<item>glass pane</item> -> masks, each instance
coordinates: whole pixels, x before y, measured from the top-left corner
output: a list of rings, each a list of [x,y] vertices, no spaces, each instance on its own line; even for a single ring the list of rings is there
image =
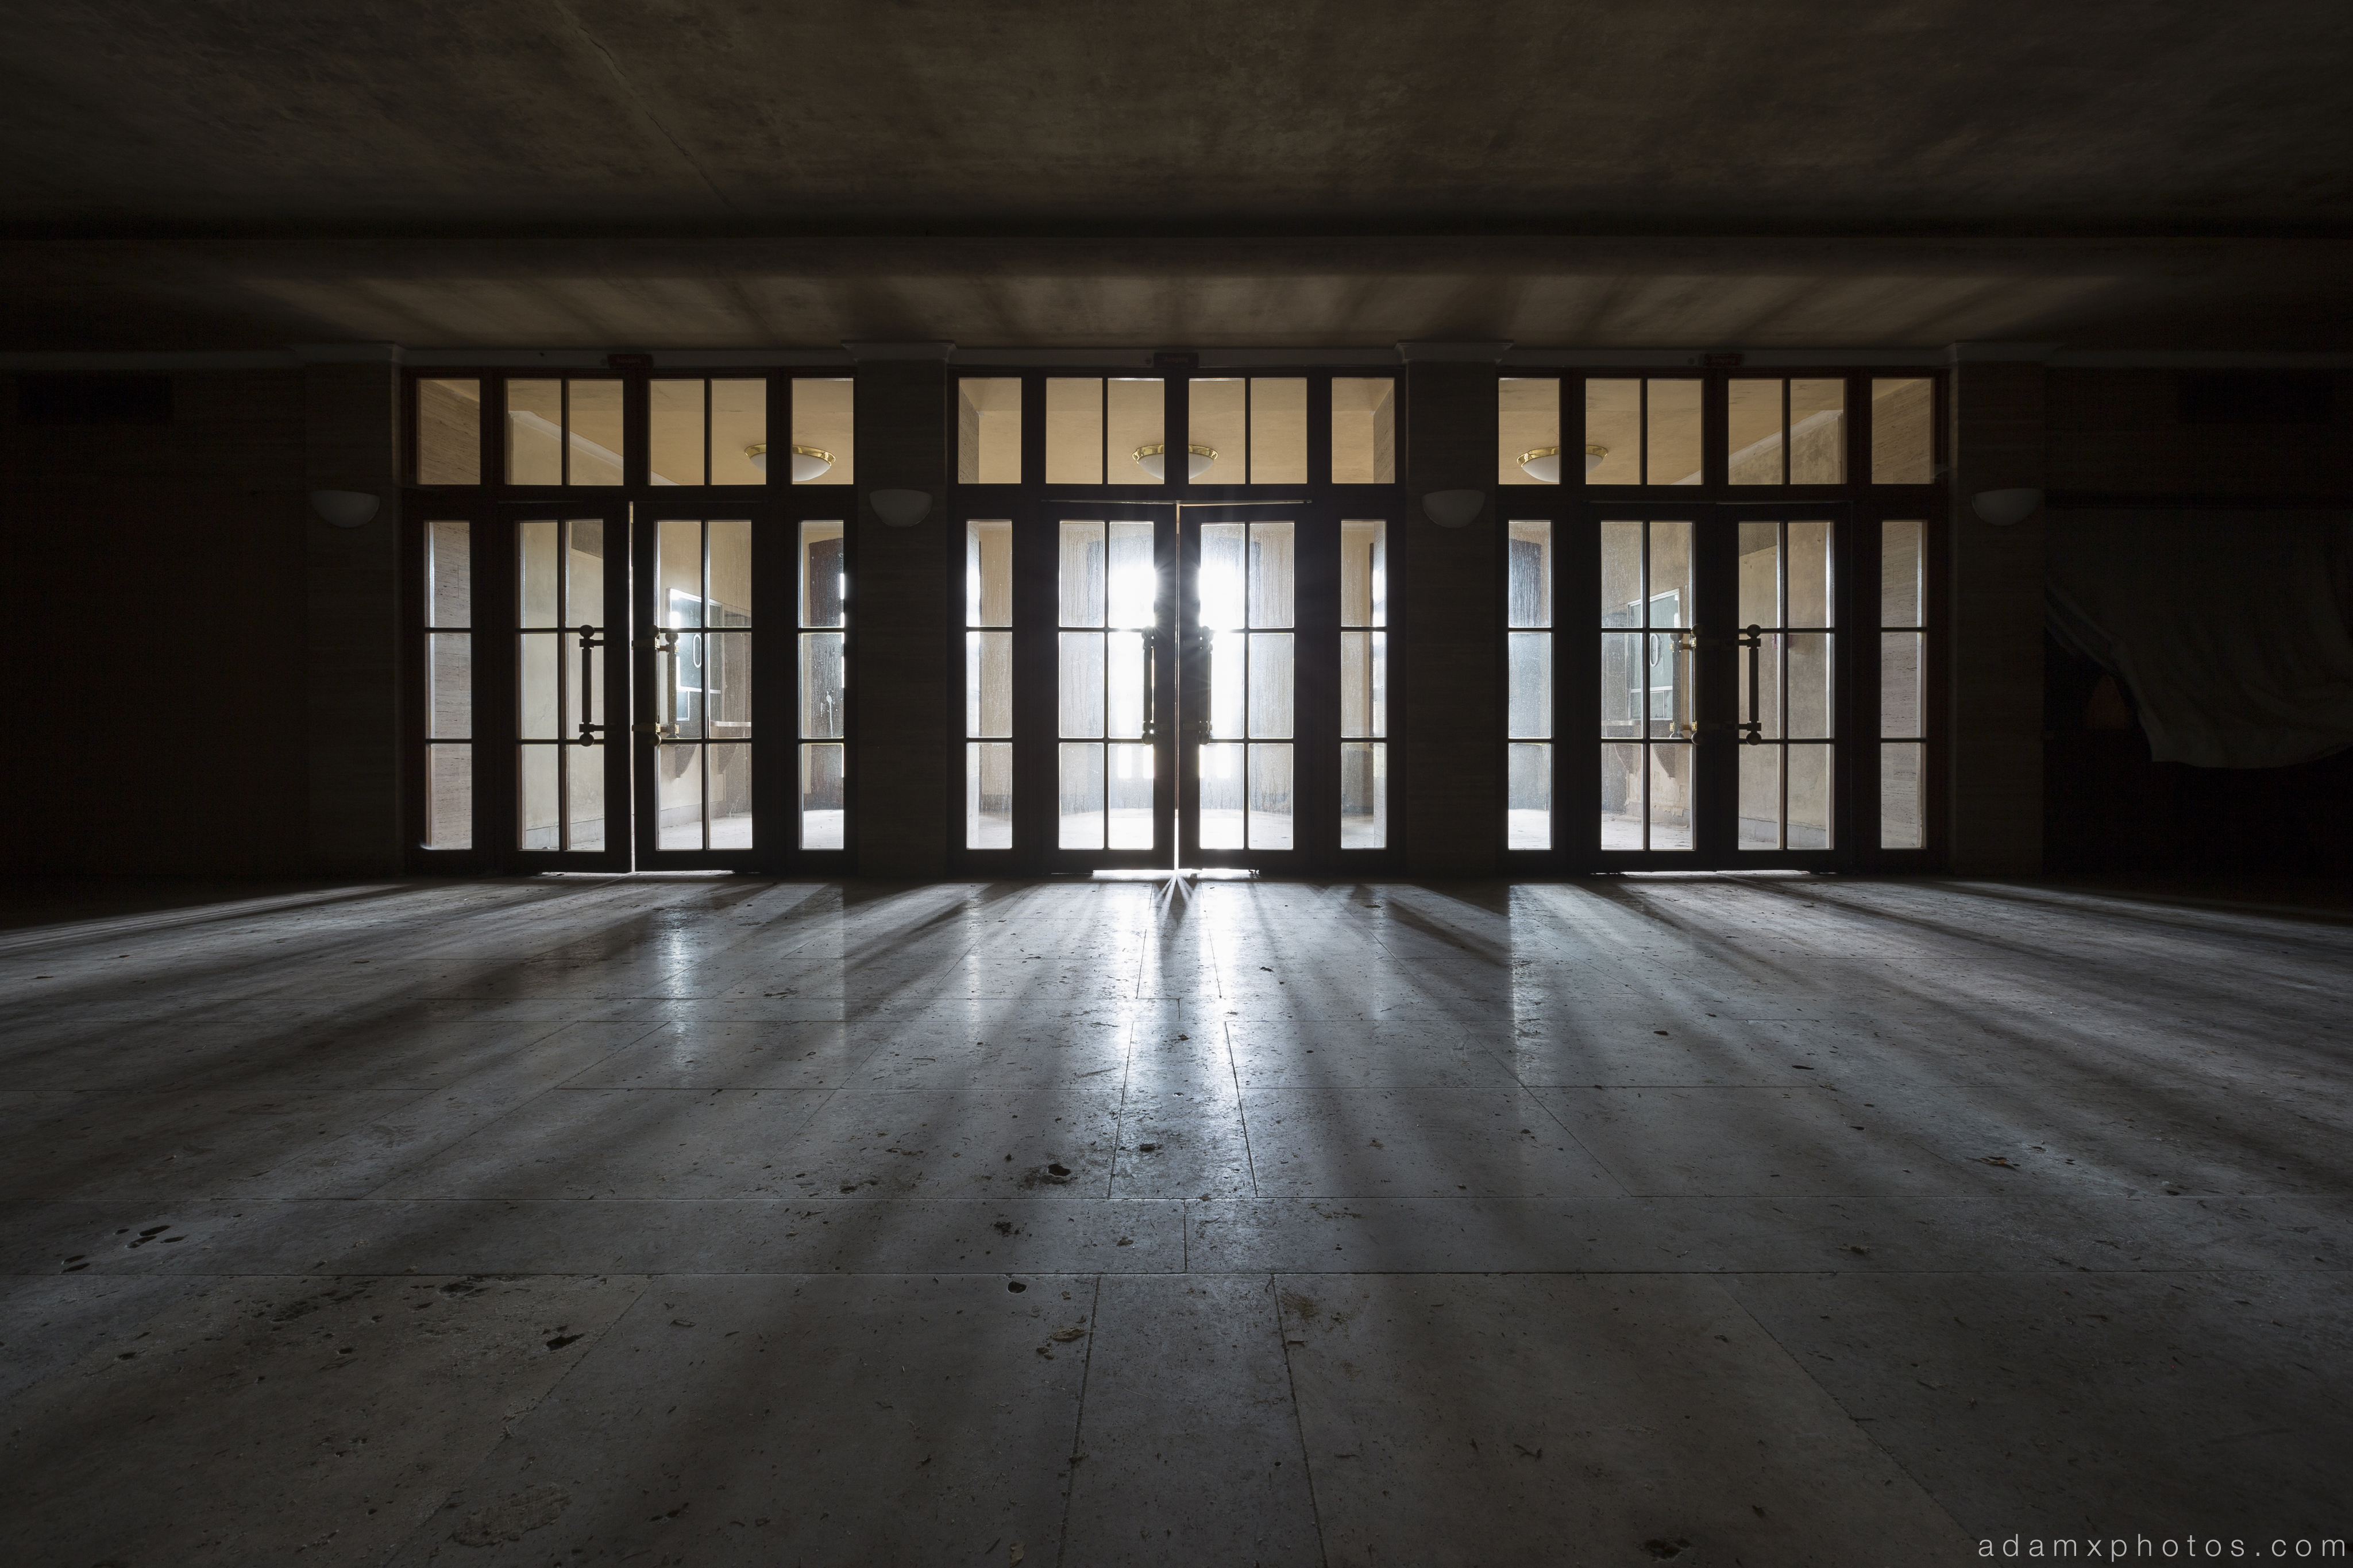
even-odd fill
[[[1839,378],[1795,379],[1789,383],[1789,480],[1797,484],[1839,484],[1846,481],[1846,440],[1843,411],[1845,383]]]
[[[658,804],[657,846],[665,850],[701,850],[704,846],[702,746],[689,744],[670,744],[657,747],[655,766]]]
[[[1295,524],[1289,521],[1251,523],[1250,542],[1249,623],[1254,628],[1288,628],[1294,624],[1293,591]]]
[[[1340,847],[1344,849],[1370,849],[1386,847],[1387,805],[1387,745],[1371,742],[1352,742],[1342,744],[1340,762]]]
[[[615,379],[574,379],[567,382],[569,423],[567,434],[568,483],[575,486],[617,486],[623,482],[623,383]]]
[[[597,852],[607,847],[604,756],[603,747],[564,748],[567,826],[566,850],[574,852]]]
[[[1306,447],[1307,383],[1303,378],[1252,378],[1250,384],[1250,484],[1303,484],[1308,480]]]
[[[1547,850],[1552,847],[1552,746],[1546,744],[1517,743],[1507,746],[1507,848]]]
[[[466,521],[436,521],[426,524],[427,625],[439,627],[460,628],[470,626],[470,526]]]
[[[1650,523],[1651,543],[1649,568],[1649,625],[1653,628],[1692,626],[1693,524],[1687,521],[1662,521]]]
[[[1103,626],[1105,608],[1105,534],[1103,521],[1065,521],[1060,524],[1060,624],[1066,626]]]
[[[1186,472],[1193,482],[1240,485],[1248,481],[1247,419],[1245,406],[1249,384],[1242,378],[1199,378],[1188,383],[1188,442],[1190,452]]]
[[[1934,479],[1934,382],[1927,378],[1874,379],[1872,383],[1872,482],[1878,484],[1926,484]]]
[[[1166,394],[1159,379],[1113,379],[1105,384],[1104,414],[1107,483],[1157,484],[1165,479],[1141,465],[1137,455],[1164,443]]]
[[[1155,847],[1154,815],[1154,747],[1147,744],[1113,744],[1107,746],[1106,815],[1107,847],[1113,849],[1149,849]]]
[[[1600,735],[1606,739],[1638,740],[1643,735],[1647,684],[1645,672],[1643,635],[1639,633],[1602,632],[1600,638]]]
[[[1340,734],[1349,738],[1378,737],[1385,733],[1385,702],[1383,658],[1377,646],[1387,637],[1385,633],[1367,631],[1343,631],[1340,635]]]
[[[1738,789],[1739,793],[1737,848],[1747,851],[1776,850],[1781,848],[1781,763],[1784,748],[1769,745],[1744,745],[1738,748]]]
[[[663,668],[671,681],[670,719],[676,737],[690,739],[704,737],[707,714],[705,684],[707,679],[705,637],[689,632],[674,638],[663,660]]]
[[[1583,474],[1585,484],[1630,485],[1641,482],[1641,383],[1631,379],[1597,379],[1585,382],[1585,447],[1578,460],[1592,462]]]
[[[1832,592],[1831,523],[1821,521],[1790,521],[1787,526],[1788,553],[1787,601],[1788,626],[1798,627],[1822,627],[1835,625]]]
[[[1218,632],[1209,637],[1209,700],[1207,707],[1212,737],[1239,739],[1244,735],[1247,693],[1246,668],[1247,633]]]
[[[1911,738],[1924,735],[1922,675],[1923,635],[1915,631],[1881,634],[1880,733],[1888,738]]]
[[[845,846],[845,804],[844,770],[846,748],[839,743],[801,745],[800,749],[800,847],[814,850],[839,850]]]
[[[1155,624],[1157,580],[1154,558],[1155,525],[1148,521],[1124,521],[1107,523],[1105,611],[1109,626],[1131,628],[1150,627]]]
[[[1117,632],[1104,635],[1103,678],[1105,689],[1104,732],[1111,739],[1142,739],[1145,735],[1147,714],[1145,654],[1145,634],[1141,632]]]
[[[1794,633],[1787,636],[1788,732],[1794,739],[1824,739],[1832,736],[1832,709],[1831,633]]]
[[[1096,849],[1104,847],[1103,747],[1097,743],[1064,743],[1060,746],[1059,828],[1057,845],[1065,849]]]
[[[804,739],[837,739],[844,736],[846,710],[845,636],[840,632],[804,634],[801,638],[801,673],[800,734]]]
[[[753,749],[749,744],[715,744],[703,748],[709,805],[709,847],[712,850],[754,848],[752,780]]]
[[[560,658],[563,639],[554,632],[522,635],[519,640],[518,735],[523,739],[558,739],[564,694]]]
[[[1548,627],[1553,624],[1550,594],[1552,580],[1551,549],[1553,526],[1549,520],[1514,521],[1507,524],[1507,625],[1515,627]],[[1607,524],[1606,530],[1625,525]]]
[[[481,483],[481,383],[473,379],[420,379],[417,384],[417,482],[423,486],[475,485]]]
[[[1380,626],[1386,625],[1386,524],[1384,520],[1346,520],[1341,523],[1341,586],[1340,624],[1345,626]]]
[[[1059,634],[1059,705],[1058,733],[1075,738],[1102,738],[1104,733],[1104,695],[1103,634],[1090,632],[1065,632]]]
[[[439,745],[427,748],[428,774],[426,820],[423,847],[431,849],[463,849],[472,847],[472,751],[470,745]]]
[[[1499,482],[1507,485],[1558,484],[1564,479],[1560,428],[1560,380],[1556,377],[1502,377],[1498,383]]]
[[[1508,734],[1510,739],[1549,739],[1553,732],[1552,673],[1551,669],[1552,635],[1544,632],[1514,632],[1507,634],[1508,667]]]
[[[1649,380],[1646,427],[1646,483],[1651,485],[1699,485],[1702,481],[1702,394],[1704,383],[1695,380]]]
[[[966,634],[965,733],[976,737],[1010,737],[1012,731],[1012,634],[1008,631],[971,631]]]
[[[1609,743],[1600,746],[1600,847],[1608,851],[1638,850],[1644,848],[1644,747],[1638,744]]]
[[[1245,848],[1245,748],[1240,744],[1206,744],[1199,746],[1198,818],[1199,844],[1203,848]]]
[[[1248,747],[1249,798],[1247,827],[1248,847],[1264,850],[1286,850],[1293,847],[1293,749],[1290,744],[1251,744]]]
[[[557,485],[563,482],[564,432],[563,385],[558,380],[512,379],[505,383],[507,426],[506,483],[520,485]]]
[[[1395,382],[1389,378],[1335,377],[1332,383],[1332,482],[1335,484],[1387,484],[1395,482]]]
[[[1888,521],[1882,523],[1882,584],[1881,625],[1888,626],[1917,626],[1925,624],[1920,611],[1925,601],[1924,579],[1926,525],[1920,521]]]
[[[565,524],[570,547],[562,559],[566,576],[564,609],[567,623],[574,626],[600,624],[604,619],[604,525],[600,519],[574,520]]]
[[[1654,739],[1682,738],[1692,717],[1693,686],[1691,677],[1692,652],[1680,646],[1681,638],[1673,634],[1652,633],[1648,637],[1648,657],[1642,668],[1649,735]]]
[[[765,379],[733,378],[710,381],[710,482],[714,485],[762,485],[769,482],[765,464],[769,437],[766,403],[767,384]],[[718,826],[713,825],[714,847],[729,847],[717,844]]]
[[[527,521],[518,525],[520,595],[519,624],[525,627],[551,627],[558,624],[560,606],[558,592],[560,525],[553,521]]]
[[[1603,521],[1599,526],[1600,574],[1600,625],[1613,627],[1640,627],[1642,623],[1642,549],[1645,525],[1641,521]]]
[[[966,623],[975,626],[1009,627],[1011,624],[1012,529],[1008,520],[974,520],[967,522],[966,562]]]
[[[1790,745],[1786,750],[1788,777],[1787,789],[1788,847],[1793,850],[1831,848],[1832,845],[1831,827],[1832,803],[1831,771],[1833,747],[1820,745]]]
[[[471,642],[470,633],[431,633],[428,639],[429,688],[428,737],[437,740],[465,740],[470,738],[472,694],[470,662]]]
[[[723,741],[745,741],[752,737],[752,711],[753,640],[750,633],[706,634],[702,639],[705,662],[702,672],[706,722],[711,738]]]
[[[844,485],[854,483],[854,382],[846,378],[796,378],[792,383],[791,476],[793,483]]]
[[[1047,378],[1045,393],[1047,430],[1045,482],[1051,484],[1099,484],[1104,482],[1103,383],[1100,378]],[[1117,482],[1128,482],[1124,471]]]
[[[1780,523],[1774,521],[1742,521],[1737,528],[1737,621],[1741,626],[1777,627],[1784,624],[1780,616]]]
[[[960,378],[958,384],[958,483],[1017,484],[1021,481],[1021,380],[1017,377]]]
[[[752,530],[748,519],[722,519],[711,521],[704,526],[708,560],[706,625],[715,628],[741,628],[752,626]]]
[[[550,851],[561,848],[560,748],[547,745],[526,745],[520,747],[520,773],[518,844],[522,850]]]
[[[1783,411],[1784,381],[1741,378],[1729,381],[1726,389],[1726,427],[1727,480],[1734,485],[1777,485],[1783,482],[1784,441]]]
[[[1288,633],[1250,633],[1248,715],[1249,735],[1256,739],[1276,740],[1288,739],[1293,731],[1293,638]]]
[[[1687,850],[1693,847],[1692,801],[1693,773],[1691,746],[1684,744],[1668,744],[1647,747],[1650,755],[1649,847],[1652,850]]]
[[[811,521],[802,523],[801,626],[814,627],[832,627],[845,625],[846,590],[843,526],[839,521]]]
[[[660,379],[649,383],[649,482],[655,486],[700,486],[705,483],[705,382],[701,379]]]
[[[1918,848],[1924,847],[1924,747],[1916,743],[1881,745],[1880,752],[1880,817],[1879,846],[1883,848]]]
[[[1767,631],[1759,635],[1759,648],[1740,648],[1737,699],[1742,721],[1759,723],[1758,737],[1768,741],[1783,737],[1781,722],[1782,668],[1786,634]],[[1752,664],[1755,668],[1755,703],[1750,702]]]
[[[1013,846],[1012,801],[1013,746],[1008,742],[973,743],[966,745],[965,790],[966,847],[979,849],[1010,849]]]
[[[1205,628],[1240,628],[1245,625],[1246,595],[1247,524],[1211,523],[1201,525],[1197,587],[1198,625]]]
[[[699,521],[670,519],[658,522],[655,599],[660,624],[670,628],[698,629],[703,625],[702,589],[702,524]]]

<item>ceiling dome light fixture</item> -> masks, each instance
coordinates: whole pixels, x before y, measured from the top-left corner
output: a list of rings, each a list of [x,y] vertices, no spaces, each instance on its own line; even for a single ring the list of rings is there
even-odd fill
[[[1133,455],[1134,461],[1157,480],[1166,480],[1166,444],[1152,444],[1138,447]],[[1212,468],[1219,456],[1218,450],[1207,446],[1195,445],[1187,447],[1187,482],[1198,480]]]
[[[823,449],[806,446],[792,447],[791,482],[807,483],[826,474],[835,463],[834,454]],[[754,443],[744,449],[754,468],[765,473],[768,466],[766,443]]]
[[[1558,484],[1561,479],[1560,447],[1546,447],[1525,452],[1519,459],[1523,471],[1540,482]],[[1590,474],[1609,455],[1609,447],[1598,445],[1588,445],[1584,447],[1584,473]]]

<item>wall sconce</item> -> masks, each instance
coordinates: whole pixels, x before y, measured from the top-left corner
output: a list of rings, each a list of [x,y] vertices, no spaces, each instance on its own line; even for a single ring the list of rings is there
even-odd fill
[[[2040,488],[2016,488],[1979,491],[1973,496],[1971,503],[1973,511],[1989,525],[2006,527],[2022,521],[2041,505],[2044,493]]]
[[[1484,504],[1484,493],[1482,489],[1445,489],[1426,494],[1420,502],[1425,514],[1435,525],[1448,529],[1459,529],[1467,525],[1477,517]]]
[[[870,500],[875,513],[887,526],[897,528],[911,527],[921,521],[930,509],[933,497],[926,491],[899,489],[883,489],[871,492]]]
[[[320,519],[337,528],[353,529],[364,525],[377,516],[382,499],[374,493],[337,489],[313,489],[307,494],[311,509]]]

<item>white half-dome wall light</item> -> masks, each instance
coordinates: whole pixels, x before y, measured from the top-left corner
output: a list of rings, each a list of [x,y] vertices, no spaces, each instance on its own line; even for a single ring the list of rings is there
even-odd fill
[[[1561,447],[1546,447],[1530,450],[1521,455],[1520,467],[1529,477],[1540,482],[1556,484],[1561,482]],[[1584,473],[1590,474],[1608,456],[1609,448],[1599,445],[1588,445],[1584,447]]]
[[[333,526],[343,529],[356,529],[374,520],[381,508],[381,497],[370,492],[324,489],[310,490],[308,499],[312,510],[322,520]]]
[[[796,446],[791,448],[791,483],[807,483],[828,472],[835,461],[834,454],[823,449],[804,446]],[[754,443],[745,448],[746,455],[754,468],[765,473],[768,467],[768,446],[765,443]]]
[[[1978,491],[1972,497],[1971,509],[1982,521],[1992,526],[2004,527],[2015,525],[2032,514],[2042,502],[2044,491],[2036,488],[2014,488]]]
[[[1461,529],[1477,518],[1484,504],[1484,491],[1473,489],[1432,491],[1422,498],[1421,506],[1426,516],[1438,526],[1448,529]]]
[[[897,528],[911,527],[921,521],[930,510],[933,499],[929,492],[904,489],[883,489],[871,492],[870,500],[876,514],[887,526]]]
[[[1166,444],[1151,444],[1138,447],[1132,456],[1134,462],[1156,480],[1166,480]],[[1208,446],[1195,445],[1187,447],[1187,482],[1198,481],[1211,469],[1219,457],[1217,450]]]

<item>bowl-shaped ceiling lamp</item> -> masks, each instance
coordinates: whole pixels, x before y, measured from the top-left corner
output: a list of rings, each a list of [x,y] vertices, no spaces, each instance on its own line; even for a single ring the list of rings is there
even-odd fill
[[[808,482],[827,473],[834,464],[834,455],[826,450],[806,446],[794,446],[791,449],[791,481],[797,483]],[[765,472],[768,467],[767,444],[756,443],[745,447],[746,454],[756,469]]]
[[[1561,447],[1546,447],[1531,450],[1521,455],[1520,466],[1530,478],[1545,483],[1559,483],[1561,479]],[[1584,449],[1584,472],[1590,474],[1608,455],[1609,447],[1598,445],[1587,445]]]
[[[1134,462],[1156,480],[1166,480],[1166,444],[1152,444],[1138,447],[1133,455]],[[1197,445],[1187,447],[1187,482],[1198,480],[1212,468],[1219,455],[1213,447]]]

